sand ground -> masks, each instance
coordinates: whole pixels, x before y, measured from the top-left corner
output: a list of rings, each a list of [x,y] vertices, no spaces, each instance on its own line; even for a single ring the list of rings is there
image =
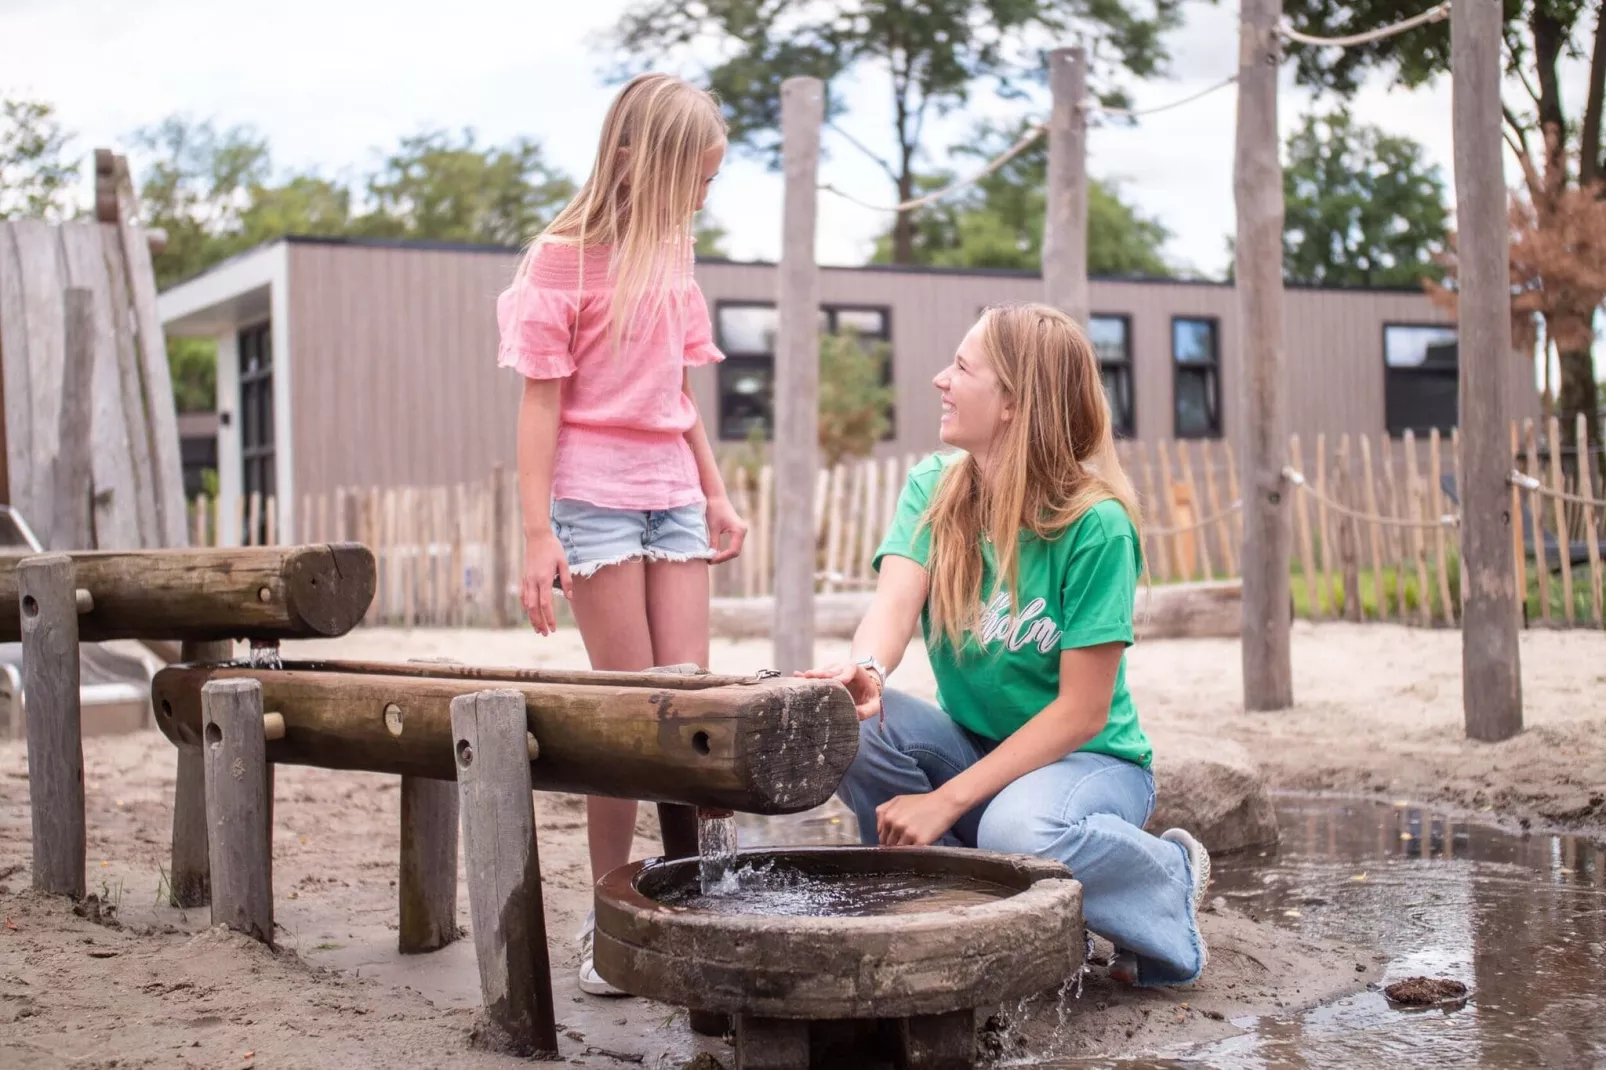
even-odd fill
[[[12,742],[0,748],[0,1067],[219,1067],[514,1066],[516,1061],[471,1048],[478,993],[471,939],[426,957],[395,954],[398,781],[375,775],[285,767],[277,775],[274,892],[279,933],[275,952],[208,924],[207,913],[160,905],[171,823],[173,750],[163,737],[151,732],[85,741],[91,892],[117,906],[113,920],[79,916],[68,903],[30,893],[26,749]],[[1134,647],[1127,672],[1144,722],[1162,751],[1168,736],[1214,734],[1239,741],[1262,763],[1274,786],[1409,798],[1504,821],[1574,828],[1601,839],[1606,828],[1606,638],[1597,633],[1533,631],[1522,635],[1527,730],[1506,744],[1469,744],[1461,732],[1459,634],[1381,625],[1301,624],[1293,637],[1295,709],[1252,715],[1240,709],[1239,646],[1228,640],[1165,641]],[[1221,907],[1201,918],[1213,954],[1207,976],[1190,988],[1139,992],[1118,989],[1095,967],[1062,1032],[1050,1000],[1030,1014],[1031,1053],[1064,1055],[1166,1054],[1233,1033],[1249,1018],[1345,997],[1379,976],[1384,962],[1376,951],[1309,942]],[[574,1065],[679,1067],[700,1050],[733,1064],[727,1044],[693,1037],[674,1009],[638,1000],[600,1000],[582,996],[573,984],[573,935],[589,903],[582,799],[537,795],[541,855],[564,1060]],[[480,664],[584,666],[578,636],[569,630],[544,640],[527,632],[371,631],[326,643],[286,644],[286,655],[387,659],[445,656]],[[744,843],[843,828],[835,812],[788,824],[748,822]],[[713,669],[746,672],[766,666],[767,642],[716,643]],[[931,675],[918,651],[895,676],[897,686],[930,694]],[[636,853],[656,853],[655,826],[644,807]],[[459,891],[460,923],[469,925],[467,895]],[[821,659],[841,654],[840,644],[821,644]]]

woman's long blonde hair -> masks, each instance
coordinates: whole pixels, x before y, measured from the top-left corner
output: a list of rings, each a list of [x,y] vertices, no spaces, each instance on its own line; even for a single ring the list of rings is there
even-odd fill
[[[692,260],[692,223],[702,179],[702,156],[726,140],[726,126],[715,97],[679,77],[656,73],[636,76],[621,89],[606,114],[592,171],[576,195],[530,245],[515,280],[521,282],[538,245],[547,241],[580,249],[577,290],[584,290],[585,249],[611,245],[610,266],[614,295],[611,335],[615,342],[636,322],[653,322],[663,311],[668,294],[689,279]]]
[[[1141,514],[1136,494],[1116,455],[1109,407],[1094,350],[1081,326],[1058,309],[1039,304],[992,305],[983,312],[980,341],[1012,413],[987,451],[986,468],[968,454],[947,467],[922,522],[931,526],[929,619],[932,631],[957,651],[979,622],[983,607],[983,537],[992,542],[996,567],[989,601],[1000,589],[1009,591],[1012,613],[1016,608],[1020,533],[1047,539],[1058,537],[1089,509],[1108,498],[1118,501],[1141,533]]]

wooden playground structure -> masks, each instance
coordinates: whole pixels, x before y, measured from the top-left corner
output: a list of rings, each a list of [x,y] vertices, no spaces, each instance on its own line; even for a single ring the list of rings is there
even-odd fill
[[[25,657],[34,887],[80,899],[86,891],[85,812],[78,678],[79,641],[88,637],[182,640],[181,662],[158,672],[151,691],[158,725],[178,750],[170,890],[174,906],[211,906],[212,919],[272,945],[274,938],[272,876],[273,768],[278,762],[401,776],[401,841],[398,885],[399,951],[426,953],[456,940],[456,862],[461,834],[484,1005],[496,1034],[520,1054],[557,1051],[531,791],[544,789],[656,801],[666,858],[697,855],[697,809],[782,814],[806,810],[828,799],[857,751],[858,720],[846,692],[835,684],[774,676],[732,677],[678,670],[619,673],[476,668],[442,663],[277,663],[279,640],[342,635],[360,621],[374,593],[374,557],[365,546],[347,545],[45,554],[0,560],[0,589],[12,592],[16,614],[0,613],[0,638],[21,638]],[[693,1028],[723,1033],[727,1019],[693,1007]],[[251,640],[252,659],[232,661],[235,638]]]

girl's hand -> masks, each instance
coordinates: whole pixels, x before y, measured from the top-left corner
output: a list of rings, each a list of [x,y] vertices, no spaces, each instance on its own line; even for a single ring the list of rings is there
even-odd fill
[[[950,829],[963,813],[940,790],[924,794],[897,796],[880,805],[876,810],[879,841],[882,845],[897,846],[924,846],[932,844]]]
[[[548,635],[556,630],[557,625],[552,592],[556,577],[566,598],[572,598],[572,581],[564,550],[555,533],[549,531],[527,538],[521,587],[521,600],[532,625],[540,635]]]
[[[878,715],[882,709],[882,690],[877,677],[860,664],[836,664],[798,672],[794,676],[805,678],[833,680],[845,686],[854,702],[859,721],[863,721]]]
[[[711,547],[716,551],[711,564],[717,564],[733,559],[739,555],[749,526],[740,518],[727,497],[709,498],[707,505],[707,521]],[[730,546],[722,546],[727,535],[730,539]]]

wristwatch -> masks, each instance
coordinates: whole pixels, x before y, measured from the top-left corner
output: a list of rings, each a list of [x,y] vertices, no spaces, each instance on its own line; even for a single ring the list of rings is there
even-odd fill
[[[879,689],[885,691],[887,670],[875,655],[871,654],[857,661],[856,664],[876,675]]]

